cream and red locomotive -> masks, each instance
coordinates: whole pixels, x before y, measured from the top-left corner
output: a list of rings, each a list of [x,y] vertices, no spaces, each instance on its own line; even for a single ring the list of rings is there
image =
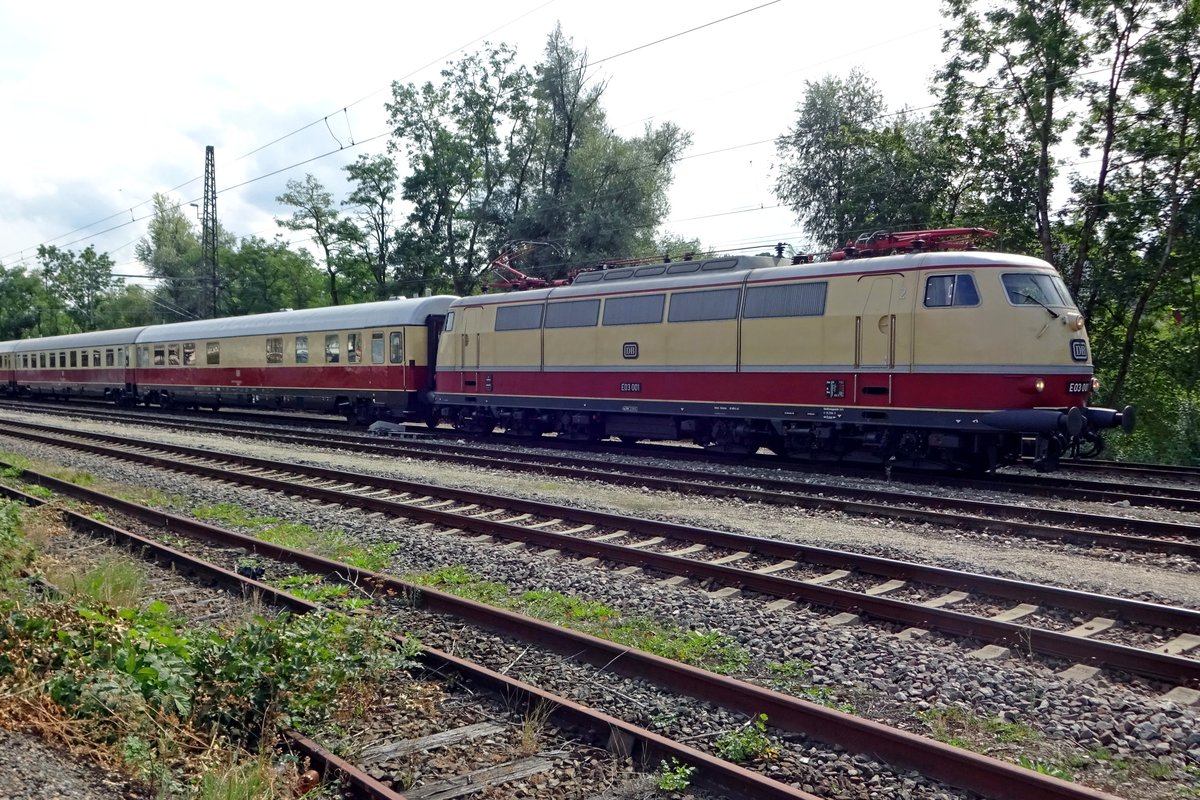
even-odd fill
[[[442,296],[163,325],[0,343],[2,384],[11,394],[105,397],[122,402],[198,406],[244,405],[331,411],[362,421],[385,418],[448,422],[464,430],[558,435],[574,439],[685,440],[726,452],[751,452],[763,447],[788,456],[871,459],[986,469],[1012,462],[1030,449],[1041,468],[1052,469],[1060,456],[1096,454],[1105,428],[1133,426],[1133,411],[1087,407],[1095,382],[1084,321],[1053,266],[1032,257],[946,248],[968,243],[986,231],[955,229],[866,237],[823,262],[758,256],[633,265],[587,272],[535,289],[460,298]]]

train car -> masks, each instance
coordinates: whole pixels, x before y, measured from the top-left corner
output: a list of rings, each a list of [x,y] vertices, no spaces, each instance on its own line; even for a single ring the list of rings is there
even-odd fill
[[[16,345],[15,341],[0,342],[0,395],[11,395],[15,390],[15,384],[12,352]]]
[[[130,368],[132,343],[143,327],[121,329],[56,336],[16,341],[9,355],[13,363],[12,394],[61,399],[76,397],[132,402],[136,395]]]
[[[422,396],[431,384],[438,331],[453,297],[435,296],[152,326],[143,330],[136,340],[136,385],[141,401],[162,406],[254,406],[339,413],[361,422],[380,418],[421,416]]]
[[[1036,258],[978,251],[931,252],[913,247],[913,251],[864,259],[845,258],[814,264],[760,256],[635,266],[579,274],[569,286],[459,299],[451,305],[440,346],[434,401],[442,417],[465,430],[488,431],[498,426],[531,436],[551,431],[573,438],[683,439],[728,452],[748,452],[764,447],[792,456],[872,459],[985,470],[1013,461],[1032,446],[1042,469],[1053,469],[1064,450],[1097,452],[1104,428],[1133,425],[1133,412],[1086,407],[1095,386],[1085,323],[1053,266]]]

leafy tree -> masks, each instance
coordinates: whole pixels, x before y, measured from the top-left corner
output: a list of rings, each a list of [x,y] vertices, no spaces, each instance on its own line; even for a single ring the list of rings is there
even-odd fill
[[[104,298],[116,290],[121,282],[112,275],[113,262],[107,254],[98,254],[92,245],[79,254],[52,246],[41,245],[38,249],[38,259],[41,265],[43,279],[51,295],[59,299],[68,319],[67,332],[89,331],[96,328],[98,307]]]
[[[355,162],[344,167],[352,182],[353,189],[342,205],[351,207],[358,223],[358,235],[353,239],[361,248],[363,263],[373,279],[375,299],[386,299],[390,293],[388,282],[389,250],[391,246],[392,210],[397,188],[397,177],[394,159],[380,155],[374,157],[360,156]]]
[[[303,181],[288,180],[286,192],[276,197],[277,202],[295,209],[290,220],[277,220],[277,224],[289,230],[300,232],[311,232],[313,241],[321,253],[326,274],[330,304],[337,305],[342,301],[338,278],[346,271],[348,246],[357,236],[354,226],[341,219],[338,211],[334,208],[332,194],[312,175],[308,173]]]
[[[95,330],[101,330],[146,325],[178,320],[178,315],[169,313],[155,304],[154,294],[140,286],[133,284],[129,284],[105,296],[97,306]]]
[[[321,271],[314,263],[311,255],[305,250],[294,251],[278,238],[272,243],[258,237],[248,237],[240,241],[238,247],[222,254],[223,263],[226,267],[226,313],[233,315],[262,313],[287,308],[307,308],[321,305],[325,297],[325,281]]]
[[[154,213],[147,227],[147,235],[136,244],[135,251],[136,257],[158,281],[154,301],[162,310],[175,315],[175,320],[200,318],[211,305],[204,290],[207,278],[203,275],[201,246],[194,225],[178,204],[162,193],[153,196]]]
[[[5,268],[0,264],[0,341],[18,339],[30,335],[45,335],[39,328],[41,311],[48,297],[39,273],[28,274],[22,267]]]

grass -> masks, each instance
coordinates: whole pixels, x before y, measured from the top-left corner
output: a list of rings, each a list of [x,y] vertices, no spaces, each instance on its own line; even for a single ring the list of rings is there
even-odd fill
[[[430,572],[406,576],[412,582],[445,590],[456,595],[528,615],[674,660],[724,674],[742,671],[749,661],[749,654],[731,638],[715,630],[701,631],[684,629],[675,624],[642,615],[626,615],[601,603],[567,595],[553,590],[536,590],[517,593],[504,584],[483,579],[460,566],[448,566]]]
[[[1031,727],[1018,723],[1007,722],[996,717],[982,717],[954,706],[917,712],[917,717],[925,723],[933,738],[951,745],[979,752],[988,752],[998,745],[1011,744],[1028,744],[1041,738],[1040,733]]]
[[[62,571],[49,570],[46,575],[47,580],[69,597],[76,599],[87,599],[96,603],[121,608],[137,607],[143,604],[147,585],[145,571],[141,564],[116,556],[104,557],[94,565],[81,572],[70,569]]]
[[[813,664],[809,662],[790,660],[785,662],[772,662],[768,664],[768,684],[772,689],[814,702],[848,713],[854,713],[854,704],[836,701],[833,688],[821,686],[811,684],[811,672]]]

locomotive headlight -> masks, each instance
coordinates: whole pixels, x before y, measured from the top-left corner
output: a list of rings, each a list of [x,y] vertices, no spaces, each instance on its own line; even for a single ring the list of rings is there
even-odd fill
[[[1084,327],[1085,321],[1082,315],[1076,312],[1068,312],[1068,327],[1073,331],[1080,331]]]
[[[1034,382],[1033,386],[1036,392],[1039,393],[1043,392],[1045,388],[1045,380],[1041,378],[1037,378]]]
[[[1097,376],[1093,376],[1090,383],[1092,392],[1098,392],[1100,385],[1100,381]]]

